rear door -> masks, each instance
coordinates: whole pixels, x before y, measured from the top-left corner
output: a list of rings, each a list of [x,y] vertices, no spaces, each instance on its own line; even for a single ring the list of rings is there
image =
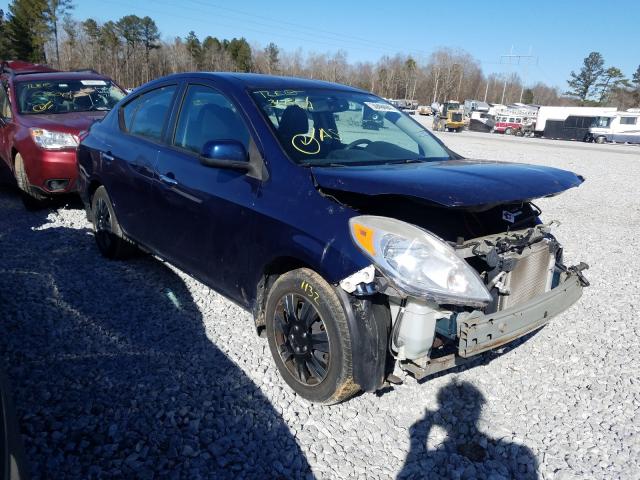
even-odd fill
[[[123,105],[119,112],[119,129],[111,138],[107,138],[104,150],[100,153],[104,172],[108,172],[104,181],[113,202],[117,217],[122,227],[127,234],[143,244],[153,248],[155,244],[152,233],[155,228],[152,224],[154,217],[152,198],[152,183],[154,179],[156,162],[161,143],[178,88],[178,84],[168,84],[142,92]]]
[[[160,151],[156,165],[153,202],[158,215],[154,237],[158,243],[158,251],[171,262],[184,268],[231,297],[238,297],[237,274],[246,269],[248,217],[252,211],[247,208],[253,201],[258,180],[246,176],[246,171],[204,166],[198,158],[206,142],[220,140],[238,140],[249,152],[250,133],[237,106],[222,92],[206,84],[192,83],[187,86],[175,123],[174,131],[167,137],[168,145]]]

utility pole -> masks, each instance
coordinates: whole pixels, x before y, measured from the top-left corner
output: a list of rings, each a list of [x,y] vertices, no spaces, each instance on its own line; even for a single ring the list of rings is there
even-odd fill
[[[500,59],[500,63],[510,65],[523,66],[523,76],[521,89],[519,102],[522,102],[523,94],[524,91],[527,73],[527,66],[534,64],[538,65],[538,57],[532,55],[532,47],[530,46],[528,55],[520,54],[513,54],[513,45],[510,52],[511,53],[505,55],[501,55]],[[504,103],[504,99],[506,88],[506,78],[505,76],[501,103]]]
[[[434,94],[432,103],[435,103],[436,101],[438,91],[439,75],[439,68],[437,68],[436,71],[436,80]]]

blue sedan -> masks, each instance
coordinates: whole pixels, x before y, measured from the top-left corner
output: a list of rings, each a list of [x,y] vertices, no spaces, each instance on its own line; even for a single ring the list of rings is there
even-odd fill
[[[582,176],[548,167],[463,159],[414,120],[379,97],[362,90],[326,82],[250,74],[196,73],[167,76],[138,88],[84,135],[78,148],[79,190],[93,224],[98,248],[108,258],[121,259],[143,250],[162,258],[254,313],[256,332],[267,337],[274,361],[284,380],[296,393],[313,402],[337,403],[362,390],[371,392],[399,379],[402,370],[420,378],[463,363],[472,356],[500,346],[541,327],[577,300],[587,282],[582,272],[586,265],[564,266],[561,245],[551,232],[553,222],[543,223],[532,199],[553,195],[582,184]]]

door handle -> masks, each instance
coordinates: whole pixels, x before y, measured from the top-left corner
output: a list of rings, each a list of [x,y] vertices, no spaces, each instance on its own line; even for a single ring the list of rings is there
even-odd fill
[[[171,177],[171,176],[160,174],[159,177],[160,181],[165,184],[169,186],[176,186],[178,185],[178,181]]]
[[[114,157],[109,153],[101,152],[100,155],[101,155],[101,159],[106,161],[109,162],[113,161],[114,159]]]

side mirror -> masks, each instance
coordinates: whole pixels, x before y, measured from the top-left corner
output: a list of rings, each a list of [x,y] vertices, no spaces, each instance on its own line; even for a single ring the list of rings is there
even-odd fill
[[[250,170],[249,156],[243,144],[234,140],[217,140],[205,143],[200,154],[200,160],[203,165],[213,167],[236,169]]]

